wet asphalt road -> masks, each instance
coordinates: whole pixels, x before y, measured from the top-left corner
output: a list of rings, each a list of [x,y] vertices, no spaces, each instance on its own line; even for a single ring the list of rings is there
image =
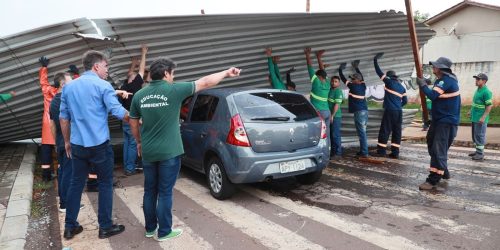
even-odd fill
[[[181,227],[185,233],[178,238],[161,243],[144,237],[144,219],[142,211],[143,174],[125,177],[120,169],[114,172],[119,186],[115,188],[114,205],[114,221],[126,225],[126,232],[102,241],[97,238],[97,193],[85,193],[81,201],[86,205],[80,212],[79,220],[85,231],[71,240],[62,242],[64,246],[70,246],[75,249],[176,249],[384,249],[500,249],[500,151],[487,150],[485,162],[472,162],[467,155],[472,149],[452,147],[449,157],[450,180],[440,182],[438,190],[430,192],[420,192],[417,186],[426,179],[429,159],[425,145],[402,143],[401,160],[385,159],[382,164],[360,162],[352,157],[354,151],[347,151],[344,158],[331,162],[318,183],[308,186],[298,184],[293,178],[240,186],[237,194],[231,200],[217,201],[210,196],[204,176],[188,169],[182,170],[175,188],[174,199],[174,227]],[[64,214],[59,214],[59,220],[64,221]]]

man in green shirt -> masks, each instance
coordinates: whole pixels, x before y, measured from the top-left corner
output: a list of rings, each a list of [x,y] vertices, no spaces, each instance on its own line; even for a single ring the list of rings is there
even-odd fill
[[[284,82],[281,76],[281,74],[278,65],[277,65],[280,60],[280,56],[272,56],[272,48],[266,48],[265,52],[267,57],[269,75],[268,75],[271,86],[275,89],[295,91],[296,86],[294,85],[296,84],[291,81],[291,73],[296,70],[293,67],[286,71],[286,85]]]
[[[468,155],[472,157],[472,160],[482,161],[484,157],[484,146],[486,143],[486,132],[487,124],[489,120],[489,114],[492,108],[492,93],[485,84],[488,80],[488,76],[484,73],[480,73],[474,76],[477,89],[474,95],[471,110],[467,115],[471,118],[472,126],[472,138],[475,145],[476,151]]]
[[[16,95],[16,92],[14,91],[9,92],[11,93],[4,94],[0,94],[0,98],[2,102],[5,102],[9,100]]]
[[[318,110],[322,117],[325,123],[327,130],[327,134],[329,134],[330,128],[330,111],[328,103],[328,97],[330,90],[330,84],[327,80],[327,75],[325,70],[320,68],[319,70],[315,71],[312,65],[312,61],[310,57],[311,52],[311,48],[305,48],[304,51],[306,57],[307,67],[310,78],[311,84],[310,100],[314,107]],[[323,63],[321,61],[321,57],[324,51],[322,50],[317,53],[318,62],[320,65],[320,67],[323,67]]]
[[[235,77],[240,75],[240,69],[234,67],[220,72],[209,75],[192,82],[174,83],[174,72],[177,65],[171,60],[164,57],[153,62],[150,66],[150,72],[152,80],[149,85],[136,93],[133,98],[130,110],[130,124],[132,133],[136,141],[138,155],[142,155],[144,172],[144,187],[143,208],[145,219],[145,237],[153,237],[157,231],[157,240],[162,241],[176,237],[182,233],[182,229],[172,229],[172,199],[173,187],[180,169],[180,155],[184,153],[180,132],[179,118],[182,101],[196,92],[215,86],[226,77]],[[139,131],[140,118],[143,121]]]
[[[267,47],[265,51],[266,53],[268,65],[269,77],[271,84],[274,89],[278,89],[285,90],[287,89],[284,83],[283,84],[283,79],[281,78],[279,70],[276,64],[275,65],[274,57],[272,57],[272,49]]]
[[[331,155],[335,158],[341,157],[342,153],[341,140],[341,132],[342,114],[340,106],[342,104],[344,97],[342,90],[340,87],[340,78],[337,76],[333,76],[330,83],[331,85],[331,89],[329,93],[328,102],[331,114],[330,125],[331,129],[330,136],[332,143],[331,151]]]

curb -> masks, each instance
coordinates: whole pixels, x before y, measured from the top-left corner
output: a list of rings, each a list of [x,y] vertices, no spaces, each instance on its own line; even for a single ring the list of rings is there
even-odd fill
[[[30,144],[26,146],[26,149],[23,158],[10,194],[8,203],[4,222],[0,232],[0,249],[23,249],[26,242],[26,237],[31,209],[33,186],[34,167],[36,160],[36,153],[37,149],[36,145]]]
[[[474,148],[474,143],[470,141],[454,140],[451,146],[467,147]],[[424,136],[422,137],[403,137],[402,140],[404,141],[420,143],[426,143],[426,137]],[[485,149],[498,150],[500,150],[500,143],[488,143],[485,145]]]

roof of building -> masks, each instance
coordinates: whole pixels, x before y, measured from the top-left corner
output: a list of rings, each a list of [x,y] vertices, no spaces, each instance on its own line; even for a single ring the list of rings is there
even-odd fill
[[[500,11],[500,6],[492,5],[466,0],[463,1],[441,12],[425,21],[424,23],[428,25],[431,25],[435,23],[464,9],[468,7],[473,6],[490,9],[493,10]]]

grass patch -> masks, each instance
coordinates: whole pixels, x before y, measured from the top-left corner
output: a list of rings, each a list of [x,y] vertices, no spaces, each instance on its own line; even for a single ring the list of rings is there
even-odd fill
[[[31,216],[36,219],[40,218],[45,215],[46,207],[45,209],[46,204],[45,200],[48,190],[53,187],[53,181],[47,182],[42,181],[41,177],[36,175],[34,181],[33,186],[33,194],[31,208]]]
[[[31,206],[31,215],[32,217],[37,219],[43,216],[44,214],[43,202],[40,201],[40,199],[36,199],[38,200],[33,200]]]
[[[45,182],[42,177],[42,169],[41,169],[38,157],[34,167],[33,191],[31,207],[31,217],[37,219],[41,218],[46,215],[47,211],[47,199],[48,193],[53,186],[54,185],[53,181]]]
[[[39,191],[47,190],[53,186],[53,185],[52,181],[48,182],[40,181],[36,181],[33,185],[33,189],[36,190],[41,190]]]

